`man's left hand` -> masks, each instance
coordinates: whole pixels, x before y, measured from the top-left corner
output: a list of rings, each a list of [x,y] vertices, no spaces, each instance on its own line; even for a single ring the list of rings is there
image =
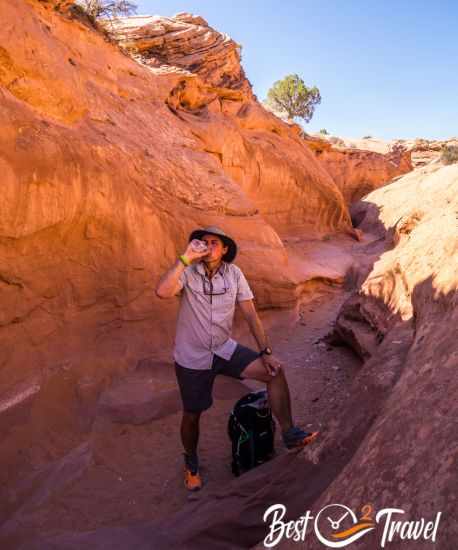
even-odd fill
[[[262,360],[267,372],[272,376],[276,376],[279,372],[281,367],[281,365],[280,361],[276,359],[273,355],[267,355],[265,354],[261,356],[261,360]]]

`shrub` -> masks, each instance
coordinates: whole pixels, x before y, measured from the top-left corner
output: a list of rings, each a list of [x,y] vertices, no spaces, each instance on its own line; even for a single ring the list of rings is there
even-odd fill
[[[458,146],[445,146],[442,152],[441,159],[441,161],[445,164],[450,164],[457,163],[458,161]]]
[[[297,74],[287,75],[284,79],[275,82],[268,92],[267,97],[267,103],[275,110],[285,112],[291,122],[295,117],[302,118],[307,122],[310,121],[314,113],[315,105],[321,103],[321,96],[317,87],[308,88],[303,81]]]
[[[137,5],[135,3],[128,0],[78,0],[76,2],[93,22],[100,18],[115,19],[121,16],[128,16],[136,13],[137,9]]]
[[[366,135],[365,137],[364,135],[362,139],[372,139],[372,136],[370,135]]]
[[[324,128],[323,128],[319,130],[319,133],[323,135],[329,135],[329,132]]]

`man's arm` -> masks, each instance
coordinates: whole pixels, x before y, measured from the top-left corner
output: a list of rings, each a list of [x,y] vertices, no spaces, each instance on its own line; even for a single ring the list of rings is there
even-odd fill
[[[253,299],[240,301],[238,302],[243,314],[258,345],[260,351],[267,347],[270,347],[269,341],[265,332],[261,321],[255,309]],[[272,376],[276,376],[279,372],[281,368],[281,364],[274,355],[262,355],[261,359],[267,372]]]
[[[180,278],[186,267],[180,260],[176,260],[172,267],[162,275],[157,285],[155,290],[156,294],[159,298],[166,298],[174,296],[180,291],[183,286],[183,284]]]
[[[260,351],[265,348],[270,346],[269,342],[261,321],[256,311],[253,300],[251,299],[249,300],[244,300],[238,302],[244,317],[249,325],[250,330],[254,337],[258,345]]]
[[[171,268],[162,275],[155,289],[156,295],[160,298],[167,298],[175,296],[180,291],[183,286],[183,283],[180,278],[186,267],[182,261],[178,259],[172,266]],[[190,264],[208,254],[208,251],[200,252],[195,251],[189,242],[187,249],[183,255],[189,264]]]

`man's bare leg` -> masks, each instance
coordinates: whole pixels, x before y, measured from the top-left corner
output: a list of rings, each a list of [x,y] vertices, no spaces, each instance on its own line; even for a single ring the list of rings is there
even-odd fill
[[[290,393],[283,367],[280,365],[274,377],[268,373],[261,359],[257,359],[246,367],[242,373],[243,377],[266,382],[269,401],[270,406],[274,415],[280,424],[282,431],[283,442],[288,449],[301,448],[315,440],[319,432],[307,432],[300,428],[294,425],[292,417]]]
[[[188,490],[193,491],[200,490],[202,486],[202,480],[199,473],[199,463],[197,453],[197,447],[199,436],[199,423],[201,412],[195,413],[191,413],[184,411],[183,413],[181,425],[181,437],[183,446],[185,451],[184,455],[185,469],[185,485]]]
[[[184,450],[191,464],[195,461],[197,467],[197,448],[199,437],[199,424],[201,413],[192,413],[183,411],[181,426],[181,438]]]
[[[258,380],[266,383],[270,406],[274,415],[277,419],[284,433],[293,426],[290,392],[282,366],[274,377],[268,374],[261,359],[256,359],[244,369],[242,376],[246,378]]]

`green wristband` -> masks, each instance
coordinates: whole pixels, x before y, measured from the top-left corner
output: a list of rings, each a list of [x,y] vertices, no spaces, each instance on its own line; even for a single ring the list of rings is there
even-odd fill
[[[185,255],[181,255],[180,254],[179,259],[185,266],[189,266],[191,264]]]

